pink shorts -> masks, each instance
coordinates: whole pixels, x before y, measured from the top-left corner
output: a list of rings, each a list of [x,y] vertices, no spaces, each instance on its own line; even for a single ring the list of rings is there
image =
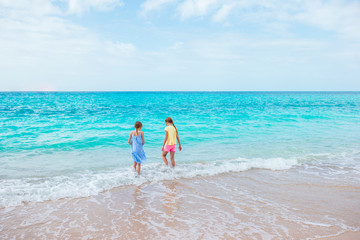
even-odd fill
[[[165,145],[164,147],[164,151],[167,152],[175,152],[176,150],[176,144],[174,145]]]

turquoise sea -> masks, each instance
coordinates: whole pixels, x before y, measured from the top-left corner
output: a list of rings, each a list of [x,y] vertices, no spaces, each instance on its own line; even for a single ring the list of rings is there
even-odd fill
[[[29,202],[92,196],[113,188],[126,185],[137,185],[147,182],[176,179],[188,179],[199,176],[214,176],[220,174],[243,172],[253,169],[268,169],[272,171],[283,171],[301,167],[302,171],[317,172],[329,178],[340,176],[351,184],[360,182],[360,92],[1,92],[0,100],[0,207],[17,206]],[[171,116],[179,132],[183,151],[177,151],[175,158],[177,165],[175,169],[165,168],[161,158],[161,149],[164,136],[165,118]],[[142,122],[146,141],[144,148],[149,161],[143,165],[141,177],[137,177],[131,168],[132,161],[127,140],[136,120]]]

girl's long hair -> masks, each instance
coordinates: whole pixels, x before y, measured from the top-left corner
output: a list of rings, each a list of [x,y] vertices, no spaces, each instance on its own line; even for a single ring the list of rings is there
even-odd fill
[[[138,130],[138,129],[142,127],[142,123],[139,121],[137,121],[134,125],[137,135],[138,133],[139,135]]]
[[[177,135],[178,133],[178,131],[175,125],[174,124],[174,123],[171,117],[167,117],[165,120],[165,122],[171,123],[174,127],[175,128]]]

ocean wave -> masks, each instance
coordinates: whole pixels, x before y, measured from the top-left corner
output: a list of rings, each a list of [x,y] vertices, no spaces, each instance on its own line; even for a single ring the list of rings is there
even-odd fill
[[[48,200],[55,200],[65,198],[73,198],[86,197],[99,194],[101,192],[117,187],[127,185],[139,185],[146,182],[151,182],[184,178],[191,178],[199,176],[211,176],[231,172],[241,172],[256,168],[260,169],[279,170],[286,170],[298,165],[298,159],[273,158],[265,159],[259,158],[249,159],[243,158],[233,159],[234,160],[222,161],[187,163],[176,164],[176,168],[173,169],[159,163],[155,163],[145,164],[142,168],[142,173],[140,177],[133,171],[131,167],[114,169],[105,171],[86,171],[69,175],[61,175],[53,177],[37,177],[14,179],[0,179],[0,207],[18,206],[28,202],[40,202]]]

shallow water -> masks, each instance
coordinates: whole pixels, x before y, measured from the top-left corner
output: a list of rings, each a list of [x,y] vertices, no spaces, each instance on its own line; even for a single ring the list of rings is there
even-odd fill
[[[86,198],[56,200],[39,203],[28,203],[23,206],[0,209],[0,226],[2,239],[13,237],[19,238],[54,239],[245,239],[319,239],[333,237],[337,239],[357,239],[360,235],[360,186],[359,182],[351,185],[340,176],[335,180],[322,177],[328,173],[296,167],[289,170],[276,171],[256,169],[238,173],[227,173],[209,177],[199,177],[167,181],[147,182],[140,185],[123,186]],[[355,234],[348,237],[339,237],[350,233]]]
[[[0,119],[1,123],[0,140],[0,206],[13,206],[28,202],[96,195],[101,191],[124,185],[141,183],[145,180],[134,179],[130,169],[131,161],[127,139],[135,121],[142,121],[146,141],[145,150],[149,160],[143,167],[143,174],[147,181],[214,175],[234,171],[238,172],[256,168],[279,170],[287,169],[300,165],[322,168],[329,166],[339,170],[357,174],[360,169],[359,151],[360,141],[360,93],[328,93],[252,92],[201,92],[197,93],[179,92],[170,93],[148,92],[110,93],[106,92],[92,93],[15,93],[0,93]],[[179,131],[184,150],[176,154],[177,169],[175,173],[156,173],[162,162],[160,154],[164,133],[164,119],[168,116],[172,117]]]

